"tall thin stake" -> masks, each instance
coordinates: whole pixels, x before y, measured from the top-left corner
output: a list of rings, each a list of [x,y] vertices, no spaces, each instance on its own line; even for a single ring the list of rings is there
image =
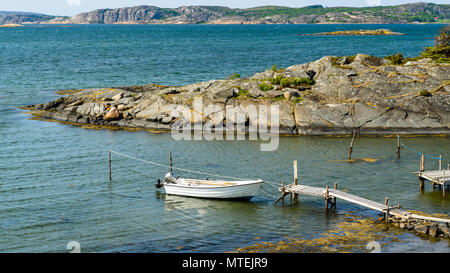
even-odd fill
[[[111,151],[108,152],[108,156],[109,172],[109,179],[111,182],[112,178],[111,163]]]
[[[424,172],[425,168],[425,161],[424,154],[422,154],[421,157],[421,161],[420,172]]]
[[[385,198],[386,212],[386,218],[385,216],[386,220],[388,220],[389,214],[389,207],[388,203],[389,199],[388,197]]]
[[[348,160],[352,159],[351,158],[351,155],[353,150],[353,146],[355,137],[356,129],[354,129],[353,132],[353,134],[350,146],[348,152]]]
[[[446,184],[445,179],[446,179],[445,174],[445,169],[443,172],[443,196],[445,197],[446,186],[444,185]]]
[[[298,175],[297,160],[295,160],[293,161],[294,175],[294,185],[297,185],[298,181]],[[292,197],[292,201],[295,201],[298,197],[296,193],[294,193]]]
[[[172,158],[171,151],[169,151],[169,165],[170,167],[169,172],[172,172]]]

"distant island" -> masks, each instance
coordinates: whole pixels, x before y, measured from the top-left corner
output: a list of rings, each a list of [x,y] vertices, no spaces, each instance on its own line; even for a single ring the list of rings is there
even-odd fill
[[[309,34],[300,34],[302,35],[323,36],[338,36],[340,35],[349,36],[368,35],[368,36],[375,35],[373,36],[384,35],[406,35],[398,32],[394,32],[388,29],[384,29],[368,30],[360,29],[362,30],[348,30],[340,31],[328,32],[324,32]]]
[[[3,24],[5,25],[0,25],[0,27],[22,27],[25,25],[17,24]]]
[[[31,24],[44,23],[48,22],[59,21],[65,21],[70,20],[70,17],[64,16],[58,16],[48,15],[36,13],[27,12],[5,11],[0,11],[0,25],[6,26],[5,25],[12,26],[10,25]]]
[[[217,6],[183,6],[176,8],[163,8],[152,6],[140,6],[111,9],[102,9],[81,13],[73,17],[57,16],[20,12],[0,12],[0,24],[390,24],[423,23],[450,23],[450,5],[446,4],[422,3],[407,4],[392,6],[360,7],[324,7],[320,5],[316,5],[299,8],[295,8],[275,6],[266,6],[244,9],[240,9]]]

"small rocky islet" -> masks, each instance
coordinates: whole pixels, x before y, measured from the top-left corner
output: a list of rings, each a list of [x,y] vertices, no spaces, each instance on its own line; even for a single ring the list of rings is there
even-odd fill
[[[244,115],[246,130],[249,125],[270,126],[270,122],[262,118],[249,115],[245,110],[248,105],[279,105],[280,133],[290,135],[344,135],[352,133],[355,128],[359,134],[374,135],[397,134],[450,134],[450,65],[425,58],[400,65],[392,65],[387,59],[362,54],[346,57],[327,56],[313,62],[291,66],[284,69],[273,68],[243,79],[237,73],[227,79],[206,81],[182,86],[166,86],[155,84],[140,86],[67,90],[57,92],[62,96],[50,102],[25,107],[37,119],[54,120],[95,127],[105,127],[129,129],[147,129],[170,130],[173,124],[180,121],[207,124],[213,127],[227,122],[225,113],[220,116],[225,118],[217,119],[217,112],[224,112],[227,106],[232,106]],[[189,116],[183,116],[183,107],[193,109],[194,98],[201,98],[204,106],[213,104],[219,107],[215,112],[201,114],[199,120],[194,120]]]
[[[359,30],[345,30],[329,32],[324,32],[308,34],[303,34],[301,35],[318,36],[383,36],[402,35],[406,35],[403,33],[395,32],[391,30],[387,29],[377,29],[373,30],[361,29]]]

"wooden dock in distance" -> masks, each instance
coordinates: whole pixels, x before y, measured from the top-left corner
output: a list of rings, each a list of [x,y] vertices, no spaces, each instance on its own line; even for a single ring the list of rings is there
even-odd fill
[[[425,187],[424,183],[426,180],[431,182],[433,185],[433,190],[437,184],[441,190],[442,189],[444,197],[446,193],[446,185],[448,189],[450,185],[450,165],[447,170],[442,168],[442,156],[439,156],[439,170],[425,171],[425,158],[423,153],[420,160],[420,168],[419,172],[414,173],[418,175],[420,182],[420,187],[421,191],[424,191]]]

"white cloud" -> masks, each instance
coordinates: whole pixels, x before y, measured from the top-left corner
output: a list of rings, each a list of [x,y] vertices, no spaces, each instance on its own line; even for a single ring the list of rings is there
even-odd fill
[[[81,0],[66,0],[67,4],[70,6],[77,6],[81,5]]]
[[[370,6],[380,6],[381,4],[381,0],[367,0],[367,5]]]

